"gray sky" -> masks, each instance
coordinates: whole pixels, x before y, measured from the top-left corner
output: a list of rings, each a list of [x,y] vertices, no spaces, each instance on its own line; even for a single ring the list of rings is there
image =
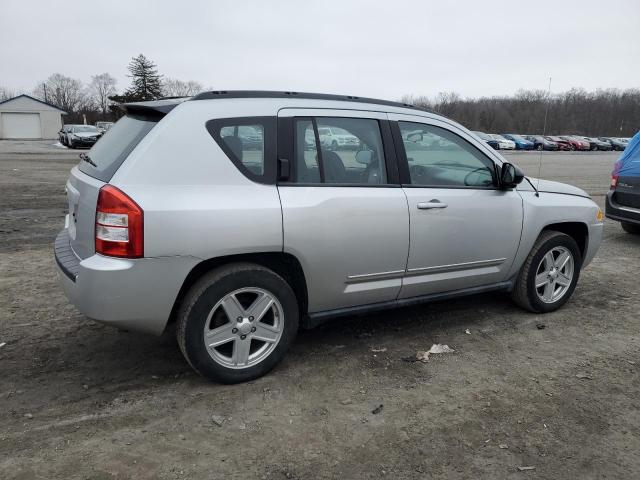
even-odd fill
[[[126,67],[131,57],[142,53],[156,63],[162,75],[183,80],[194,80],[217,89],[269,89],[339,93],[395,99],[407,94],[432,96],[442,91],[454,91],[469,97],[512,93],[520,89],[546,89],[549,75],[553,77],[552,90],[640,87],[640,0],[527,1],[392,1],[306,0],[266,1],[116,0],[69,2],[62,1],[4,0],[0,1],[0,86],[31,91],[36,83],[57,72],[89,82],[91,75],[107,72],[117,78],[119,91],[129,86]]]

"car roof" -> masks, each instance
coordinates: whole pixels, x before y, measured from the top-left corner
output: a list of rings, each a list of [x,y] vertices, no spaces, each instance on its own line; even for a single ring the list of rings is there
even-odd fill
[[[302,92],[282,91],[225,90],[204,92],[191,97],[170,97],[152,101],[123,103],[120,107],[129,113],[153,113],[166,114],[182,102],[187,101],[192,101],[222,99],[276,99],[317,100],[337,102],[344,102],[351,105],[355,103],[391,107],[395,109],[423,112],[434,114],[430,110],[406,103],[349,95],[340,95]]]

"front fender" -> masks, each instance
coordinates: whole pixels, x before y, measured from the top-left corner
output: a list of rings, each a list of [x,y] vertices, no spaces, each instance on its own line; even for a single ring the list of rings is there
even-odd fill
[[[541,232],[546,228],[554,224],[573,223],[583,224],[586,228],[587,237],[583,261],[583,268],[589,264],[594,257],[601,243],[603,223],[597,219],[599,208],[591,199],[579,196],[554,193],[541,192],[537,197],[534,191],[520,191],[523,201],[523,229],[521,242],[509,274],[509,278],[516,275],[524,263]]]

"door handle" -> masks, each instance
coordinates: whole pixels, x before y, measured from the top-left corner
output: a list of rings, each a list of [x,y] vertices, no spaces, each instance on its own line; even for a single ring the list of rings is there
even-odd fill
[[[439,209],[446,208],[448,205],[445,203],[440,202],[439,200],[434,199],[428,202],[421,202],[417,204],[417,208],[420,209]]]

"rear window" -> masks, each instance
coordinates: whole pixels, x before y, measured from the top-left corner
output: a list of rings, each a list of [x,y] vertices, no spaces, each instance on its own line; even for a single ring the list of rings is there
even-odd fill
[[[129,154],[157,123],[158,120],[139,116],[127,115],[115,123],[96,143],[87,154],[95,166],[87,161],[81,161],[78,168],[84,173],[105,182],[108,182]]]

